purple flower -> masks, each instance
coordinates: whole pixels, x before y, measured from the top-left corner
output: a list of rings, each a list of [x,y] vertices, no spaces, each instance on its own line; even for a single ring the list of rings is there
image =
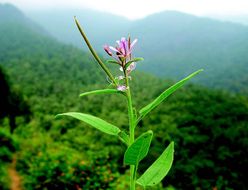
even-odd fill
[[[131,44],[130,36],[128,39],[127,39],[123,37],[122,37],[120,41],[118,40],[116,41],[118,45],[119,46],[115,46],[117,47],[115,48],[111,46],[109,48],[114,51],[116,52],[116,54],[118,57],[127,59],[131,55],[133,47],[136,44],[137,40],[136,38]]]
[[[121,40],[117,40],[116,43],[117,43],[116,47],[105,45],[104,44],[104,49],[108,55],[115,59],[116,60],[108,60],[108,62],[118,64],[120,65],[120,69],[123,73],[123,75],[114,78],[117,82],[117,90],[122,91],[126,91],[129,87],[125,85],[123,79],[129,79],[131,80],[130,74],[136,67],[136,62],[140,60],[140,58],[132,58],[132,53],[134,46],[137,42],[137,39],[136,39],[131,42],[131,40],[129,36],[127,40],[125,37],[122,37]]]
[[[122,37],[121,40],[117,40],[117,46],[115,47],[104,45],[104,49],[107,53],[108,55],[113,56],[113,52],[112,54],[111,49],[114,53],[115,51],[116,57],[114,57],[119,63],[123,68],[127,62],[131,60],[131,56],[134,45],[137,43],[137,39],[135,39],[131,44],[131,41],[130,36],[127,40],[125,37]]]

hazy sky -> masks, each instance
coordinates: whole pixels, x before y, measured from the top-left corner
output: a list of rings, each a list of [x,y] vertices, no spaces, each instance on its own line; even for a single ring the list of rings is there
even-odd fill
[[[248,14],[248,0],[0,0],[1,3],[13,3],[21,9],[25,11],[51,9],[55,9],[76,8],[74,9],[89,8],[109,12],[127,17],[131,19],[141,18],[145,16],[156,12],[160,12],[164,10],[176,10],[184,12],[191,13],[197,15],[233,15]]]

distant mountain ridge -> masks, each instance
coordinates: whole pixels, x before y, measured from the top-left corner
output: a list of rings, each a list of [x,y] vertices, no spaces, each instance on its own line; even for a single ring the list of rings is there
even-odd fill
[[[244,25],[248,25],[248,14],[246,14],[240,13],[242,14],[230,15],[209,15],[208,17],[220,20],[221,21],[228,22],[226,21],[230,22],[239,23]]]
[[[2,22],[6,22],[15,21],[19,19],[25,15],[19,10],[19,9],[12,5],[7,3],[8,4],[0,4],[0,21]]]

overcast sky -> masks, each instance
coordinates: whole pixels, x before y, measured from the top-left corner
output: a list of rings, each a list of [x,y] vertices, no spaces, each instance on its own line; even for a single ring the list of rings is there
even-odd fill
[[[0,3],[11,3],[17,6],[22,10],[26,11],[35,10],[58,9],[65,9],[69,8],[78,9],[89,8],[99,10],[116,14],[124,16],[131,19],[141,18],[148,15],[156,12],[160,12],[166,10],[176,10],[184,12],[202,16],[209,15],[235,15],[248,14],[248,0],[0,0]]]

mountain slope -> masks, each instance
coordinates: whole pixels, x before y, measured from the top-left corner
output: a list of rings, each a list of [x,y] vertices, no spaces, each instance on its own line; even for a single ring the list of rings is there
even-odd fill
[[[102,80],[99,75],[103,74],[100,69],[89,54],[71,46],[64,45],[40,31],[38,26],[35,30],[34,28],[35,24],[25,17],[23,14],[15,13],[7,6],[5,16],[0,18],[2,20],[9,18],[13,15],[18,14],[18,20],[14,20],[14,22],[0,22],[0,63],[6,70],[11,79],[11,82],[18,88],[22,90],[25,95],[29,97],[29,101],[33,110],[40,109],[40,111],[49,112],[57,112],[61,111],[56,104],[49,104],[52,105],[43,108],[39,107],[42,101],[44,105],[48,104],[52,96],[56,97],[58,102],[62,103],[65,100],[63,92],[67,92],[67,91],[72,93],[71,97],[73,105],[73,99],[76,106],[77,94],[81,91],[77,87],[90,85]],[[68,92],[65,96],[70,96]],[[95,77],[91,77],[93,73]]]
[[[11,4],[5,3],[7,4],[1,4],[0,2],[0,23],[2,27],[0,28],[3,28],[3,25],[12,23],[14,26],[14,24],[21,25],[19,24],[23,25],[28,26],[29,29],[33,31],[42,35],[48,35],[48,34],[44,29],[27,17],[25,16],[23,12],[22,12],[17,8]]]

